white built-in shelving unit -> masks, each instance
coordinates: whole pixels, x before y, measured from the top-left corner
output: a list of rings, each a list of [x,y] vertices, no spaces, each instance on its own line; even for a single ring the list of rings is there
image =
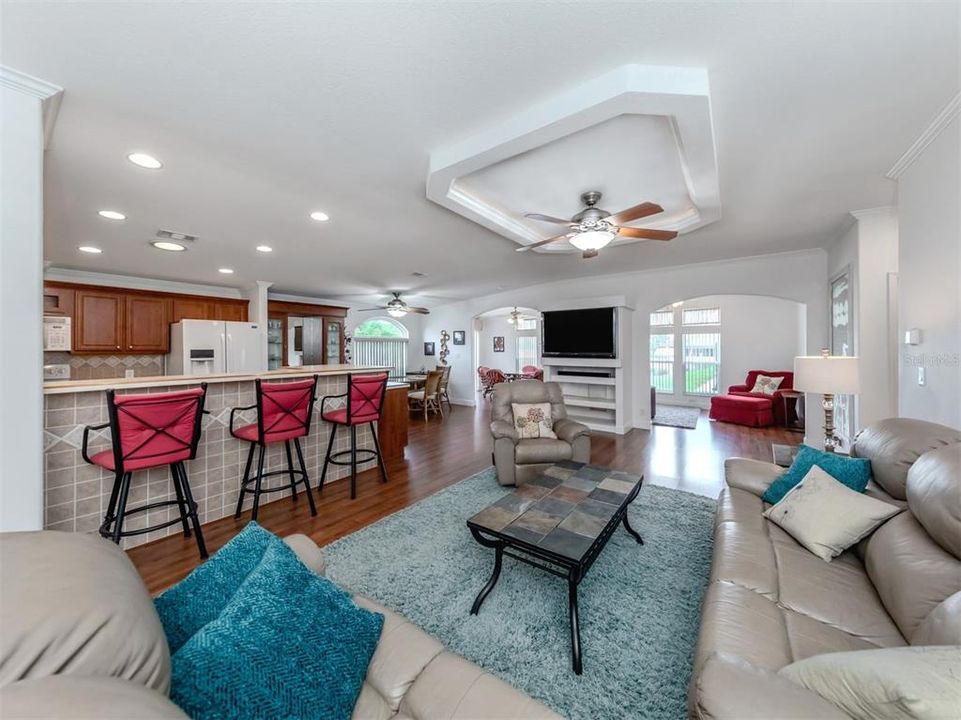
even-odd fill
[[[557,382],[561,385],[569,417],[585,424],[594,430],[619,434],[624,434],[632,428],[630,405],[630,363],[625,360],[631,353],[631,340],[632,310],[626,305],[625,298],[618,296],[574,300],[561,306],[552,306],[542,310],[558,310],[607,307],[617,307],[617,357],[612,359],[570,358],[543,358],[542,362],[545,372],[545,381]]]

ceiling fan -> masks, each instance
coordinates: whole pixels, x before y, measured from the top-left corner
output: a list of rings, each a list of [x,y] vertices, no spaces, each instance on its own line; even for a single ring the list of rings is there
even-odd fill
[[[599,250],[607,245],[616,237],[620,237],[668,241],[676,237],[678,233],[674,231],[627,227],[622,224],[662,212],[663,208],[655,203],[645,202],[613,214],[596,206],[603,194],[598,191],[589,191],[581,194],[581,201],[587,206],[568,220],[536,213],[528,213],[525,217],[536,220],[569,226],[569,231],[532,244],[517,248],[517,252],[525,252],[561,240],[566,239],[575,247],[582,251],[582,257],[586,259],[597,256]]]
[[[406,302],[401,299],[399,292],[391,292],[392,298],[386,305],[373,308],[362,309],[358,312],[366,312],[384,310],[392,317],[402,317],[409,313],[426,315],[430,312],[427,308],[409,306]]]

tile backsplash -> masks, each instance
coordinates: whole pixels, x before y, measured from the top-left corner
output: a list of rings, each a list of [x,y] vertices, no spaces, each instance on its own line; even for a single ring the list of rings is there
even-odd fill
[[[74,355],[63,352],[44,352],[44,364],[69,364],[71,368],[71,380],[118,378],[124,377],[127,370],[132,369],[137,377],[163,375],[163,355]]]

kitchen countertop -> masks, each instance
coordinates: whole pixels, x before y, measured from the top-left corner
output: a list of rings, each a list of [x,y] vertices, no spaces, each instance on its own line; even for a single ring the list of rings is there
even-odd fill
[[[251,382],[257,379],[269,380],[286,378],[307,377],[314,375],[324,376],[356,374],[378,371],[390,371],[392,367],[380,366],[355,366],[344,364],[320,365],[292,367],[257,373],[230,373],[203,375],[173,375],[126,378],[113,378],[82,380],[50,381],[44,383],[43,391],[45,395],[102,391],[113,388],[130,389],[187,385],[196,385],[203,383]]]

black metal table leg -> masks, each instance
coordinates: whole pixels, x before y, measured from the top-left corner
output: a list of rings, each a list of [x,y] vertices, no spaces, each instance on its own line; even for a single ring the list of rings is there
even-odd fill
[[[582,675],[582,662],[577,592],[577,583],[572,574],[568,577],[569,593],[569,607],[573,671],[578,675]]]
[[[631,526],[629,522],[627,513],[625,512],[623,519],[623,524],[628,533],[633,536],[636,541],[643,546],[644,542],[640,534],[635,531]]]
[[[494,542],[487,546],[495,548],[495,559],[493,571],[491,577],[476,597],[469,613],[473,615],[478,614],[480,607],[488,595],[493,589],[497,582],[501,571],[503,554],[504,542]],[[488,544],[486,542],[481,544]]]

